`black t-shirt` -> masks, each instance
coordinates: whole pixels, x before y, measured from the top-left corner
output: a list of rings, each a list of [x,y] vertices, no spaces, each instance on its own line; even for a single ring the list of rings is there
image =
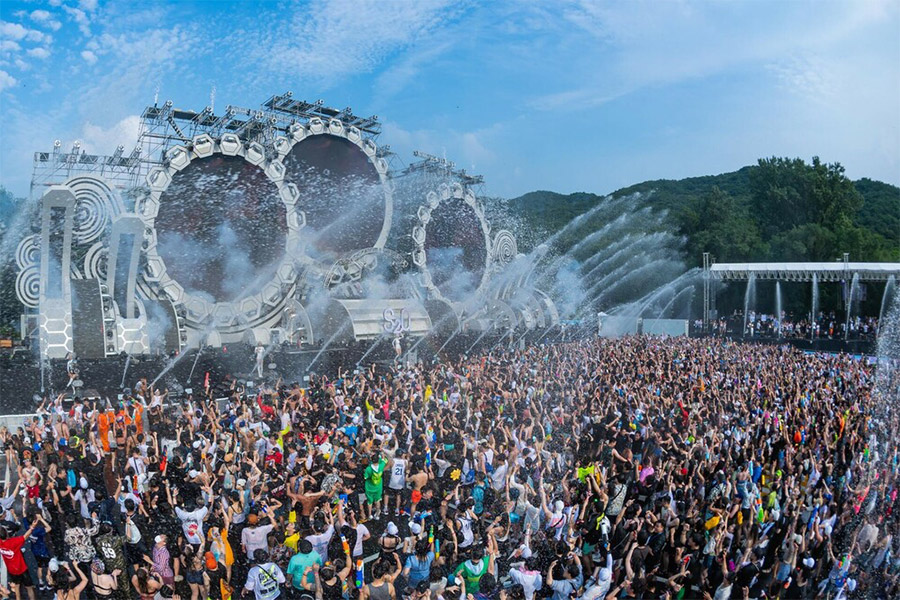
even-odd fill
[[[760,570],[756,564],[752,562],[743,566],[738,570],[736,580],[737,587],[741,588],[749,586],[753,579],[755,577],[759,574]]]

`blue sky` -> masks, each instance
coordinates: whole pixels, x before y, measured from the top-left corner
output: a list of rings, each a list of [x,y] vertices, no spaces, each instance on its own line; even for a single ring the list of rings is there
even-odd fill
[[[217,113],[227,104],[255,107],[272,94],[290,90],[298,97],[381,117],[385,128],[381,138],[408,163],[417,149],[444,156],[487,179],[486,193],[511,197],[535,189],[605,193],[646,179],[687,177],[734,170],[763,156],[788,155],[842,162],[851,178],[870,177],[900,185],[900,3],[895,1],[827,2],[596,2],[557,0],[549,2],[482,2],[323,0],[308,2],[192,2],[73,0],[22,2],[2,0],[0,14],[0,182],[18,195],[27,194],[33,151],[50,149],[58,137],[67,148],[78,139],[88,151],[111,152],[117,144],[135,145],[139,115],[158,89],[160,101],[198,110],[209,104],[213,87]]]

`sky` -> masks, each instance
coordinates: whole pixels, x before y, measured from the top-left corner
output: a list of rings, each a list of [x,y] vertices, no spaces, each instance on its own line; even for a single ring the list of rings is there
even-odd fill
[[[227,104],[254,108],[274,94],[291,90],[296,98],[351,108],[356,115],[378,115],[384,127],[378,144],[389,144],[402,164],[413,161],[414,149],[442,156],[486,178],[485,194],[510,197],[534,190],[605,193],[649,179],[679,178],[732,171],[767,156],[813,157],[843,164],[851,178],[869,177],[900,185],[900,1],[598,2],[576,0],[464,2],[436,0],[323,0],[283,2],[48,0],[35,2],[2,0],[0,14],[0,183],[18,195],[28,194],[33,151],[51,149],[56,138],[68,149],[77,139],[88,152],[111,153],[117,145],[135,146],[141,110],[156,98],[198,111],[211,104],[219,114]]]

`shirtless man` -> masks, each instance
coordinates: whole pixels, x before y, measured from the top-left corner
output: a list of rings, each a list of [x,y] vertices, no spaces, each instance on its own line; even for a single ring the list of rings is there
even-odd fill
[[[20,476],[26,487],[27,491],[27,497],[30,499],[38,498],[40,495],[40,488],[41,474],[37,467],[33,465],[32,461],[29,457],[24,460]]]
[[[410,519],[415,518],[417,505],[422,498],[422,490],[429,480],[429,476],[423,461],[420,458],[412,463],[413,474],[407,476],[407,481],[411,488],[411,500]]]

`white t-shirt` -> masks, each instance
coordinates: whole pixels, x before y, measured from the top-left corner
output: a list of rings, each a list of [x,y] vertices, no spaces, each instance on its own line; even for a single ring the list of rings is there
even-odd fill
[[[353,557],[357,557],[362,555],[363,551],[363,540],[364,536],[370,535],[370,533],[366,526],[362,524],[358,524],[356,527],[356,531],[357,533],[355,545],[352,554]]]
[[[324,562],[328,562],[328,545],[334,533],[334,529],[333,525],[329,525],[325,532],[321,534],[308,535],[305,539],[312,544],[314,551],[319,554]]]
[[[202,523],[208,512],[208,508],[204,506],[189,513],[178,507],[175,508],[176,514],[182,522],[183,530],[185,537],[190,544],[202,544],[204,540],[203,526]]]
[[[391,469],[390,478],[388,483],[388,487],[394,490],[401,490],[405,487],[406,479],[406,473],[407,463],[406,459],[394,458]]]
[[[266,563],[251,568],[246,581],[245,588],[254,592],[256,600],[273,600],[279,597],[281,592],[280,587],[285,581],[285,576],[281,569],[273,563]]]

